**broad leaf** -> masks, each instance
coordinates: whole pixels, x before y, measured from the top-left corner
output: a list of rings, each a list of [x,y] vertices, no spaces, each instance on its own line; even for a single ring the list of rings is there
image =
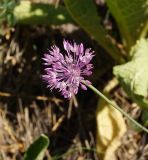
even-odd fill
[[[48,137],[44,136],[46,135],[42,135],[34,142],[33,142],[26,152],[24,156],[24,160],[43,160],[44,156],[44,154],[49,144],[49,140]]]
[[[103,26],[101,25],[99,16],[98,15],[95,5],[92,0],[66,0],[64,1],[69,12],[76,22],[89,34],[109,53],[118,63],[123,62],[122,56],[121,56],[119,51],[118,50],[112,42],[110,41],[109,36]]]
[[[148,40],[142,39],[137,42],[137,43],[132,49],[130,54],[133,55],[132,60],[127,63],[126,64],[114,67],[114,73],[118,79],[121,83],[123,87],[129,96],[137,103],[142,107],[147,108],[148,110],[148,102],[146,98],[147,98],[148,94]]]
[[[97,121],[97,134],[96,132],[97,138],[97,150],[99,154],[99,157],[104,160],[116,160],[115,152],[118,147],[120,146],[122,137],[126,131],[126,125],[122,115],[119,111],[115,109],[102,99],[100,99],[100,101],[97,107],[96,115]]]
[[[123,41],[128,49],[135,44],[136,40],[140,38],[139,37],[142,31],[146,24],[148,17],[148,0],[107,0],[106,2],[118,25]]]
[[[60,6],[57,8],[53,5],[42,3],[33,3],[29,1],[25,1],[23,0],[15,7],[13,13],[16,20],[16,23],[23,24],[31,25],[38,24],[58,25],[68,23],[72,23],[74,22],[69,14],[65,8],[66,7]]]

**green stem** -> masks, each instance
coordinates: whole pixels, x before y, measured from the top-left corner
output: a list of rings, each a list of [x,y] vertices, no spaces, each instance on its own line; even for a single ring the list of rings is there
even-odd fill
[[[101,92],[91,85],[87,85],[84,81],[83,83],[87,86],[98,95],[111,105],[111,106],[119,111],[132,122],[140,128],[147,133],[148,133],[148,129],[146,128],[136,121],[125,112],[117,105],[114,103],[101,93]]]

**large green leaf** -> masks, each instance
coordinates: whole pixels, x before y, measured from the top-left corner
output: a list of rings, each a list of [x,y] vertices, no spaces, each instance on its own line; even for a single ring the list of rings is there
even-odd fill
[[[118,63],[123,62],[123,60],[118,50],[108,37],[109,37],[108,33],[106,31],[102,25],[101,25],[99,16],[98,15],[95,5],[92,0],[66,0],[64,1],[68,10],[71,15],[80,26],[98,42]]]
[[[42,3],[33,3],[29,1],[22,0],[14,9],[13,13],[17,23],[22,24],[32,25],[37,24],[45,24],[52,25],[50,24],[58,25],[67,23],[71,23],[75,22],[73,20],[65,8],[66,7],[60,6],[57,8],[53,5]]]
[[[118,79],[121,83],[123,87],[129,96],[137,103],[142,107],[147,108],[148,110],[148,100],[146,99],[148,96],[148,40],[144,39],[142,39],[137,42],[137,43],[132,49],[130,54],[133,55],[132,59],[128,63],[114,67],[114,73]]]
[[[139,37],[142,31],[146,24],[148,17],[148,0],[106,0],[108,6],[111,12],[116,20],[119,29],[125,45],[126,45],[127,49],[131,49],[129,48],[134,45],[137,39],[139,39]]]
[[[26,152],[24,156],[24,160],[43,160],[44,156],[44,154],[49,144],[49,140],[47,136],[43,135],[42,135],[36,140],[34,141],[36,142],[33,142]]]

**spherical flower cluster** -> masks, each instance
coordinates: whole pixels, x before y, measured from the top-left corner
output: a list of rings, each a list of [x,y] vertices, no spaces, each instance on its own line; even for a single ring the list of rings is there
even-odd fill
[[[92,73],[91,69],[92,71],[93,66],[90,62],[92,59],[94,55],[94,51],[92,51],[89,47],[88,49],[84,49],[84,47],[82,43],[80,44],[72,43],[65,40],[63,42],[63,46],[65,50],[65,54],[62,54],[57,46],[53,45],[50,50],[46,53],[44,55],[43,59],[45,68],[44,69],[45,73],[46,74],[42,75],[43,80],[47,83],[47,88],[48,86],[51,90],[53,89],[57,89],[61,92],[64,97],[69,99],[73,97],[72,96],[77,94],[79,87],[79,85],[82,89],[86,90],[87,89],[84,83],[83,82],[90,84],[90,81],[86,80],[84,76],[90,76]]]

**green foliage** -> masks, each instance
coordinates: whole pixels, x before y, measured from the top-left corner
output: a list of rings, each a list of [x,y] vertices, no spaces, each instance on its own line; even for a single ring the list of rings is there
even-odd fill
[[[57,8],[53,5],[42,3],[33,3],[29,1],[25,1],[23,0],[18,3],[20,1],[12,0],[4,0],[0,1],[0,23],[6,22],[11,26],[15,25],[16,23],[19,24],[36,25],[41,24],[45,25],[44,24],[52,25],[50,24],[58,25],[68,23],[72,23],[74,22],[72,18],[69,15],[65,7],[60,6]]]
[[[36,140],[34,141],[36,142],[33,142],[26,152],[24,156],[24,160],[43,160],[44,156],[44,154],[49,144],[49,140],[47,136],[43,135],[42,135]]]
[[[45,24],[52,25],[50,24],[58,25],[68,23],[72,23],[73,21],[71,17],[69,15],[67,11],[64,7],[60,6],[57,8],[53,5],[41,3],[32,3],[29,1],[21,1],[19,5],[18,5],[14,8],[14,12],[13,13],[17,21],[17,23],[22,24],[32,25],[43,24],[43,25]]]
[[[118,49],[110,40],[108,34],[100,22],[100,18],[98,15],[95,5],[92,0],[64,0],[65,4],[68,10],[71,15],[80,26],[88,33],[92,36],[93,36],[96,41],[118,62],[121,63],[124,61]]]
[[[148,111],[144,110],[144,112],[142,114],[142,120],[145,126],[148,126]]]
[[[119,31],[120,29],[121,36],[125,45],[127,48],[128,49],[134,45],[137,39],[139,39],[140,36],[147,22],[148,16],[148,0],[108,0],[106,1],[111,13],[112,13],[118,25]]]
[[[128,62],[125,64],[118,66],[114,67],[114,73],[118,79],[128,95],[137,103],[142,107],[148,109],[148,100],[146,100],[146,98],[148,95],[148,40],[144,39],[142,39],[137,42],[137,44],[132,48],[131,53],[132,56],[133,54],[132,60]]]
[[[13,10],[16,4],[17,4],[16,0],[1,0],[0,3],[0,24],[4,22],[5,21],[7,21],[10,26],[15,24],[15,18],[13,14]]]

